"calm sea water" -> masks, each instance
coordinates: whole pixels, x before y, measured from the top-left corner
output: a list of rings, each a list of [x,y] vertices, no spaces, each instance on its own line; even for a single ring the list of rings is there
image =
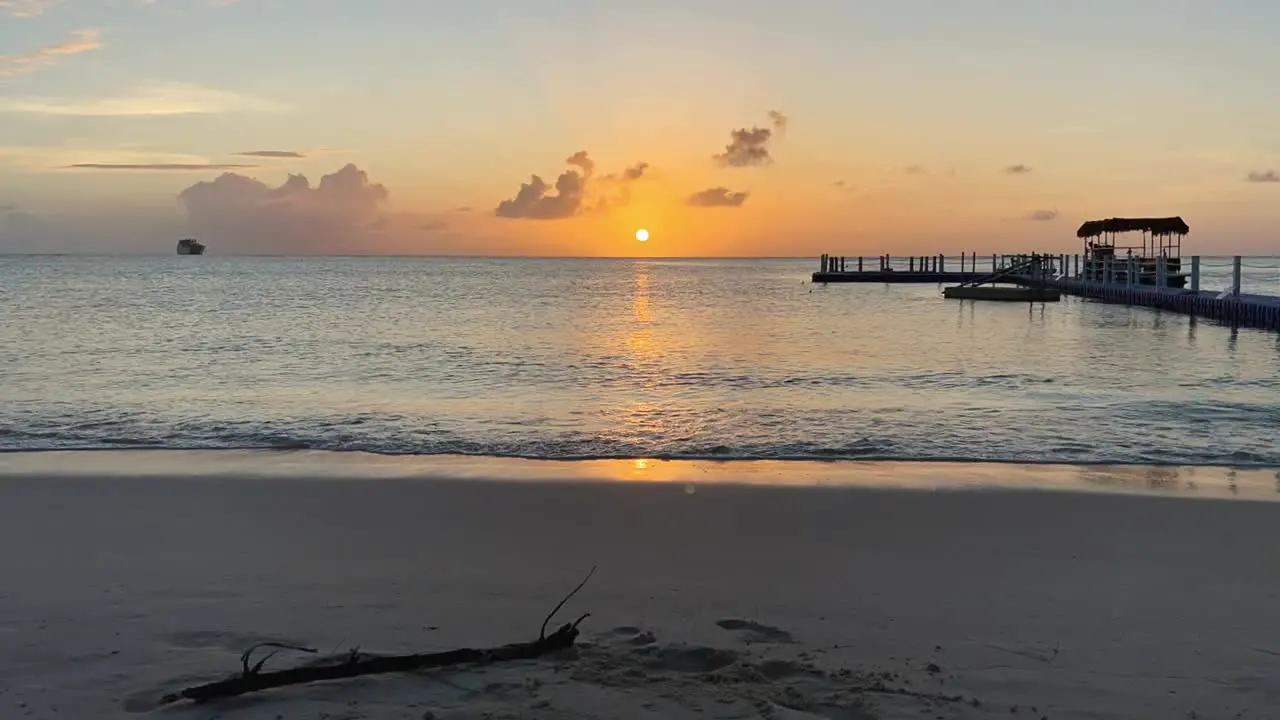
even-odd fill
[[[174,258],[0,257],[0,450],[96,448],[306,448],[404,454],[454,453],[545,458],[640,457],[859,459],[866,458],[1280,465],[1280,341],[1275,333],[1229,328],[1168,313],[1068,300],[1044,306],[946,301],[935,286],[812,286],[813,260],[706,261],[224,258]],[[1247,270],[1246,291],[1280,293],[1280,263],[1254,259]],[[1230,267],[1206,267],[1205,287],[1223,286]]]

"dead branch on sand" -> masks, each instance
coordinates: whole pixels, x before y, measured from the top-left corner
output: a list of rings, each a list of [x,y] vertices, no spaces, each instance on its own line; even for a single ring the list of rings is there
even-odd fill
[[[404,655],[364,657],[354,650],[347,660],[338,664],[305,666],[263,673],[262,667],[275,651],[250,667],[249,662],[253,651],[261,647],[269,647],[315,653],[315,649],[276,643],[261,643],[250,648],[241,656],[242,668],[240,673],[223,680],[191,687],[164,696],[160,701],[161,706],[185,700],[205,702],[286,686],[376,674],[391,673],[459,665],[479,665],[508,661],[534,659],[548,653],[571,647],[579,634],[578,625],[590,615],[586,612],[571,623],[566,623],[550,635],[545,634],[547,627],[557,612],[586,585],[595,572],[594,566],[584,579],[550,611],[541,624],[538,640],[485,649],[464,648],[434,653],[419,653]]]

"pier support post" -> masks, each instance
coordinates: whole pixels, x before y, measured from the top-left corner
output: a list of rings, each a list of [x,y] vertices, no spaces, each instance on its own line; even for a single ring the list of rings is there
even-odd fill
[[[1200,289],[1200,256],[1196,255],[1191,257],[1191,290],[1198,292]]]
[[[1237,255],[1233,259],[1233,272],[1232,295],[1238,297],[1241,292],[1242,268],[1242,257]]]
[[[938,257],[939,268],[939,272],[945,272],[945,255],[941,254]]]
[[[1109,285],[1113,283],[1114,277],[1114,258],[1109,258],[1104,261],[1104,284]]]
[[[863,272],[863,256],[858,256],[858,272]]]

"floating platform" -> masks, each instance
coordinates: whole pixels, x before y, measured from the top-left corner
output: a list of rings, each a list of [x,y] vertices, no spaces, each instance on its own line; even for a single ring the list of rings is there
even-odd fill
[[[887,271],[874,271],[816,272],[812,273],[812,282],[817,283],[917,283],[940,284],[969,282],[984,277],[990,273],[933,271],[907,271],[889,270]]]
[[[961,286],[944,288],[943,293],[945,298],[1013,302],[1058,302],[1061,298],[1061,292],[1057,288],[1041,287],[989,286]]]

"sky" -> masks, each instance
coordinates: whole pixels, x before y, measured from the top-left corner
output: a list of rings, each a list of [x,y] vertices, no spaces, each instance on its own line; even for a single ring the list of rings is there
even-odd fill
[[[1191,227],[1184,254],[1280,254],[1280,97],[1272,80],[1280,62],[1280,4],[1270,0],[794,0],[539,0],[0,0],[0,252],[172,253],[177,237],[196,236],[216,254],[421,254],[573,256],[787,256],[1079,251],[1074,229],[1084,220],[1116,216],[1182,216]]]

